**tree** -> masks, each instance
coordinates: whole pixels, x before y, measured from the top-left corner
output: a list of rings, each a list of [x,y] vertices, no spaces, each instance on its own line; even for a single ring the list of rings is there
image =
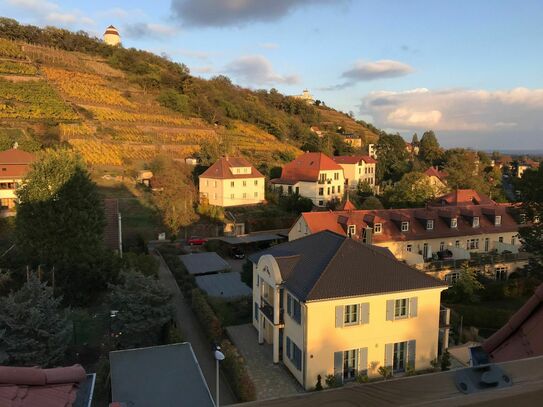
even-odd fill
[[[155,170],[153,186],[154,190],[153,195],[153,202],[161,213],[164,224],[168,227],[172,234],[176,235],[182,227],[185,227],[193,223],[198,217],[194,209],[197,193],[192,178],[191,168],[185,164],[179,163],[167,158],[161,158],[161,165],[155,165]]]
[[[418,157],[423,161],[429,165],[435,165],[442,155],[442,151],[435,135],[433,131],[425,131],[420,141],[420,145]]]
[[[407,171],[408,167],[407,159],[408,155],[405,142],[399,134],[394,135],[386,134],[380,135],[380,137],[376,147],[378,159],[377,170],[377,177],[381,180],[386,180],[391,179],[395,181],[400,179],[403,174]]]
[[[432,185],[430,179],[425,174],[417,172],[411,172],[404,175],[401,180],[385,191],[385,194],[389,202],[395,207],[418,207],[423,206],[429,200],[433,198],[441,192],[439,189]]]
[[[459,303],[471,303],[475,301],[476,297],[476,292],[484,288],[484,287],[477,279],[475,270],[469,267],[470,266],[466,263],[462,265],[458,279],[454,283],[447,291],[447,296],[452,302]]]
[[[473,189],[484,193],[488,193],[488,184],[487,186],[480,175],[479,176],[477,165],[477,154],[471,151],[460,149],[449,149],[445,155],[445,162],[444,171],[448,174],[447,181],[450,188],[457,189]]]
[[[138,272],[128,272],[122,274],[122,283],[117,285],[110,285],[111,292],[110,297],[111,309],[118,311],[111,325],[112,335],[121,347],[126,348],[155,345],[159,342],[163,326],[174,317],[174,310],[170,302],[172,296],[159,281],[152,277],[148,277]]]
[[[371,196],[370,196],[363,201],[360,209],[367,209],[365,210],[374,209],[383,209],[383,206],[381,202],[377,197]]]
[[[419,146],[420,142],[419,144],[418,134],[416,133],[414,133],[412,137],[412,139],[411,143],[413,146],[414,147]]]
[[[61,298],[55,298],[51,289],[44,284],[33,274],[29,274],[28,280],[21,289],[5,297],[0,298],[0,346],[7,355],[7,363],[16,366],[37,366],[49,367],[61,362],[65,355],[70,339],[70,326],[60,307]]]

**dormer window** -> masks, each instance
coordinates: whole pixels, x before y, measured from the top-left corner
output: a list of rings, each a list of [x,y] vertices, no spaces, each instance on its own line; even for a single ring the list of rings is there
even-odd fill
[[[474,228],[478,228],[479,226],[479,218],[478,216],[474,216],[472,221],[472,225]]]
[[[501,220],[502,220],[500,215],[496,215],[494,219],[494,222],[495,226],[500,226],[501,224]]]
[[[454,229],[456,229],[458,226],[457,218],[451,218],[450,223],[450,227]]]
[[[348,228],[348,236],[351,237],[355,236],[356,232],[356,225],[349,225]]]
[[[409,229],[409,222],[405,221],[401,222],[401,231],[403,232],[407,232]]]
[[[430,219],[428,219],[426,223],[426,230],[433,230],[434,228],[434,220]]]
[[[380,223],[376,223],[374,226],[374,232],[375,234],[379,234],[382,233],[382,224]]]

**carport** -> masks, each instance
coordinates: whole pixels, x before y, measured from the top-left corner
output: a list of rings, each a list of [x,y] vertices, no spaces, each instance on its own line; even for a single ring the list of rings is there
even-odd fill
[[[196,276],[199,275],[214,274],[222,272],[230,269],[230,265],[215,252],[204,252],[202,253],[196,253],[178,256],[189,273]]]

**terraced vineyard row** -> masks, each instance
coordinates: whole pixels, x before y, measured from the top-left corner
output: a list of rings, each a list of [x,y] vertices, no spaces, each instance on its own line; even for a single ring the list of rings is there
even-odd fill
[[[191,120],[178,117],[156,114],[144,113],[128,112],[104,107],[90,106],[82,106],[86,109],[92,112],[95,118],[100,121],[111,122],[122,122],[137,123],[141,122],[154,123],[168,125],[187,126],[191,125]]]
[[[5,74],[28,75],[37,75],[38,69],[34,65],[30,64],[11,61],[0,61],[0,74]]]
[[[114,127],[115,133],[112,137],[113,140],[126,142],[149,143],[172,144],[198,144],[208,140],[217,139],[215,131],[195,128],[179,129],[172,128],[167,130],[162,128],[145,130],[135,127]]]
[[[60,123],[59,128],[60,136],[62,140],[68,140],[74,138],[85,138],[93,136],[96,132],[95,128],[85,123],[78,123],[70,124]]]
[[[20,46],[14,42],[4,39],[0,38],[0,57],[16,59],[26,59],[25,55],[22,51]]]
[[[134,108],[135,105],[122,96],[120,92],[108,86],[108,84],[103,78],[98,75],[71,71],[56,68],[44,67],[43,71],[49,80],[53,81],[66,96],[76,100],[102,104]]]
[[[72,68],[79,70],[87,70],[83,58],[86,57],[84,54],[72,53],[60,50],[50,47],[39,46],[35,45],[25,44],[22,48],[23,54],[28,56],[33,61],[42,64],[52,64],[50,65]]]
[[[190,156],[200,149],[198,145],[191,145],[179,146],[175,145],[165,146],[126,144],[107,143],[99,140],[85,139],[72,139],[68,141],[82,156],[87,163],[93,165],[112,165],[119,166],[128,161],[150,161],[159,154],[165,153],[177,157],[186,157]]]
[[[79,118],[77,114],[60,98],[52,87],[44,81],[11,82],[0,78],[0,118],[29,119],[75,120]]]

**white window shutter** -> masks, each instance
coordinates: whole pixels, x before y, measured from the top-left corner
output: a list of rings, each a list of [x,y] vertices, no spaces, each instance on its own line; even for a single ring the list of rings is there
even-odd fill
[[[367,374],[368,366],[368,349],[367,347],[365,348],[360,348],[358,351],[358,372],[361,374]]]
[[[343,327],[344,318],[343,317],[344,307],[342,306],[336,306],[335,311],[336,318],[335,325],[336,328],[340,328]]]
[[[367,324],[369,323],[370,303],[363,303],[361,304],[360,305],[360,320],[359,318],[360,324]]]
[[[384,366],[387,367],[391,367],[393,366],[394,348],[394,344],[392,343],[387,343],[389,344],[385,344],[385,357]]]
[[[412,340],[408,341],[408,365],[412,367],[413,368],[415,368],[416,354],[416,340]]]
[[[386,307],[386,319],[387,321],[391,321],[394,320],[394,311],[395,301],[393,300],[387,300]]]
[[[340,351],[338,352],[334,352],[334,375],[341,381],[343,381],[343,353],[344,352]]]
[[[418,312],[418,297],[411,297],[409,300],[409,316],[412,317],[416,317]]]

